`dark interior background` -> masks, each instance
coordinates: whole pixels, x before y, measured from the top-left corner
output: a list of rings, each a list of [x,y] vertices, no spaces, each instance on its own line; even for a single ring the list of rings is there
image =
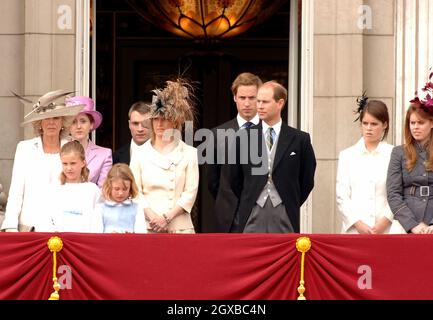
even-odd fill
[[[258,75],[263,81],[276,80],[287,87],[289,46],[289,1],[273,16],[263,23],[236,37],[211,43],[180,38],[149,23],[137,13],[123,0],[105,0],[96,2],[96,97],[98,110],[103,113],[104,121],[97,134],[97,144],[108,147],[114,150],[128,142],[131,138],[128,126],[128,109],[137,100],[151,101],[151,90],[164,86],[165,81],[182,74],[196,84],[197,107],[198,115],[196,128],[212,128],[236,116],[237,112],[230,89],[232,81],[239,73],[248,71]],[[197,232],[213,232],[213,201],[207,191],[204,168],[200,168],[200,187],[193,218]],[[287,120],[287,113],[283,112],[283,122]]]

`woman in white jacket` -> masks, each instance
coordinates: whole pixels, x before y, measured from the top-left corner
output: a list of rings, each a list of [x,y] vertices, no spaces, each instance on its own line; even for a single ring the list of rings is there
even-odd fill
[[[32,124],[35,132],[35,138],[22,141],[18,143],[15,155],[10,190],[4,219],[1,229],[8,232],[19,231],[45,231],[47,227],[45,213],[45,200],[49,192],[48,188],[54,184],[61,184],[59,179],[62,168],[59,154],[61,146],[67,142],[66,138],[69,133],[68,129],[73,119],[85,105],[78,105],[66,107],[63,98],[70,93],[64,90],[57,90],[41,96],[30,113],[26,115],[22,124]],[[26,102],[30,101],[17,95],[17,97]],[[55,102],[61,99],[59,103]]]
[[[359,120],[361,124],[362,138],[354,145],[340,152],[339,156],[336,188],[337,204],[342,217],[342,228],[341,233],[362,234],[404,233],[404,229],[394,218],[387,201],[386,184],[387,171],[393,146],[385,142],[389,128],[389,116],[387,106],[380,100],[371,100],[367,102],[368,98],[364,95],[357,100],[359,117],[355,121]]]

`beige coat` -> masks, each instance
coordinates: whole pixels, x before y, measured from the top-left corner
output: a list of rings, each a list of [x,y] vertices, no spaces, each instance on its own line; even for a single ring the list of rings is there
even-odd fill
[[[149,139],[138,152],[134,153],[130,163],[130,167],[134,175],[140,194],[141,200],[144,208],[149,208],[159,215],[166,213],[176,205],[178,205],[184,209],[186,213],[175,218],[170,223],[168,228],[169,232],[181,232],[186,229],[191,229],[193,226],[190,213],[195,201],[198,189],[199,179],[199,174],[197,153],[197,149],[186,144],[182,140],[169,154],[162,154],[155,150]]]

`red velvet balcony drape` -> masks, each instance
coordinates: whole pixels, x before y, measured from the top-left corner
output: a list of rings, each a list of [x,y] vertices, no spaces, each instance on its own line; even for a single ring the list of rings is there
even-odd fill
[[[297,298],[300,273],[300,253],[296,250],[295,243],[299,235],[228,234],[164,235],[60,233],[64,246],[58,255],[58,267],[66,266],[71,270],[69,288],[60,290],[60,299],[125,299],[190,300],[281,300]],[[305,259],[305,295],[307,299],[433,299],[433,279],[431,272],[433,265],[433,237],[428,235],[374,235],[370,236],[350,235],[313,235],[307,235],[311,240],[312,246]],[[52,290],[52,255],[47,246],[47,240],[55,234],[41,233],[0,233],[0,299],[48,299]],[[59,271],[59,279],[64,275]]]

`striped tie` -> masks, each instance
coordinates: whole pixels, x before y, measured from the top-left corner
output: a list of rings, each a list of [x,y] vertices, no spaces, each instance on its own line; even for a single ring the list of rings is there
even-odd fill
[[[271,150],[274,142],[274,129],[271,127],[270,126],[267,130],[266,135],[266,142],[269,149],[270,150]]]

